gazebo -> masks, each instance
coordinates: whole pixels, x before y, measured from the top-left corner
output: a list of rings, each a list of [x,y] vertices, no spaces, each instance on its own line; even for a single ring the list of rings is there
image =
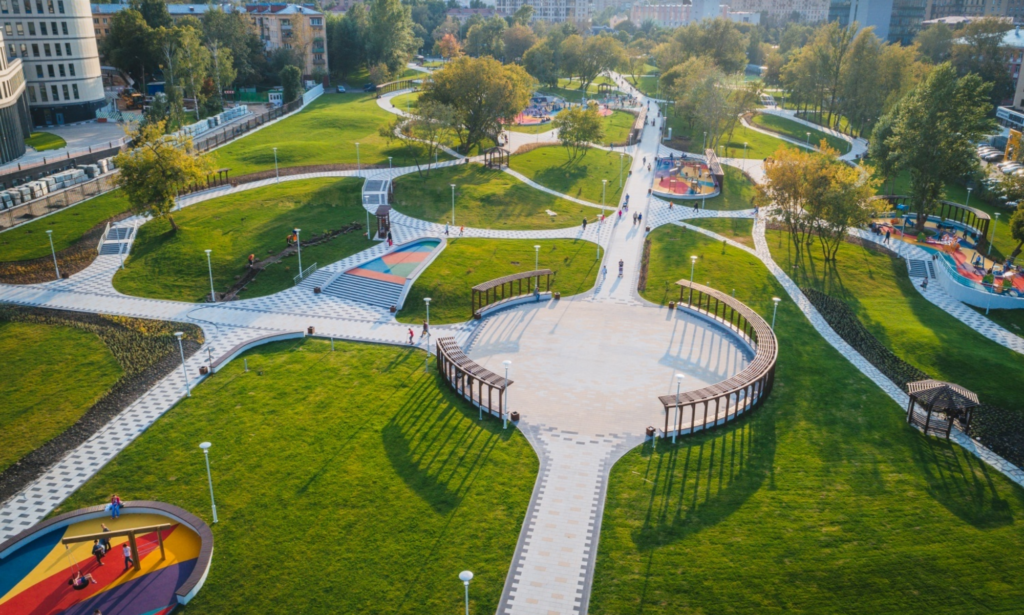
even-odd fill
[[[510,155],[508,151],[500,147],[496,146],[484,151],[483,156],[484,155],[485,166],[489,168],[495,168],[499,169],[509,165]]]
[[[969,429],[973,409],[980,405],[976,394],[956,384],[934,380],[923,380],[906,384],[910,400],[907,412],[907,421],[927,435],[933,435],[948,438],[954,423],[961,429],[965,431]]]
[[[380,205],[377,209],[375,213],[377,220],[377,235],[378,239],[386,239],[387,235],[390,230],[390,212],[392,208],[388,205]]]
[[[598,93],[600,96],[607,97],[611,96],[614,89],[613,85],[609,83],[599,83],[598,86]]]

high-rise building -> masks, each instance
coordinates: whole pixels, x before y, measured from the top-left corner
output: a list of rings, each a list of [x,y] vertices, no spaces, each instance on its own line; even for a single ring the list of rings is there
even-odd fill
[[[247,4],[244,8],[248,14],[267,50],[271,51],[280,48],[295,49],[304,58],[303,74],[308,77],[318,70],[328,71],[328,66],[324,15],[309,4]]]
[[[947,0],[831,0],[829,7],[829,21],[836,21],[844,27],[856,22],[861,28],[874,27],[875,34],[883,40],[894,43],[911,44],[927,15],[931,3]],[[1003,2],[1008,0],[987,0]]]
[[[32,122],[38,126],[70,123],[95,119],[95,112],[105,104],[100,65],[90,6],[88,0],[0,0],[0,16],[2,20],[8,57],[19,57],[22,62]]]
[[[690,22],[690,13],[691,5],[683,4],[638,4],[631,6],[630,21],[638,26],[649,19],[661,28],[674,28],[685,25]]]
[[[0,45],[5,51],[0,53],[0,163],[6,163],[19,157],[25,153],[26,149],[25,139],[31,134],[31,125],[25,92],[26,88],[20,59],[8,56],[2,33],[0,33]]]
[[[512,16],[522,5],[531,5],[534,9],[533,19],[552,22],[573,21],[589,17],[589,4],[580,3],[578,9],[576,0],[496,0],[495,6],[500,16]]]

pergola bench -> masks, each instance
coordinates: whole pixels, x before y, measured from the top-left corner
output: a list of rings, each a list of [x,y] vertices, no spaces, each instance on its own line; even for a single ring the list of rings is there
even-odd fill
[[[481,366],[469,358],[459,346],[454,337],[442,337],[437,340],[435,347],[439,372],[454,390],[480,409],[500,419],[504,419],[505,407],[504,400],[507,387],[514,382]],[[497,390],[497,406],[494,402],[493,394]],[[486,397],[483,391],[486,387]]]

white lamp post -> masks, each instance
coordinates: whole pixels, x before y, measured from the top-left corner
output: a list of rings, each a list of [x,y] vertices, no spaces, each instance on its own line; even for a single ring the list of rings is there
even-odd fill
[[[183,351],[183,347],[182,342],[183,332],[175,332],[174,334],[177,339],[182,362],[182,368],[186,386],[186,396],[191,398],[190,389],[190,384],[185,363],[185,359]]]
[[[748,158],[747,157],[747,149],[748,143],[746,142],[744,142],[744,159]]]
[[[994,242],[996,226],[997,226],[1000,213],[995,213],[995,221],[993,225],[991,237],[988,247],[987,254],[991,255],[992,243]],[[1012,225],[1012,219],[1011,222]]]
[[[624,152],[620,150],[620,165],[619,184],[620,190],[622,187],[622,175],[624,156]]]
[[[390,156],[388,157],[389,163],[389,171],[393,170],[392,158],[394,157]]]
[[[774,304],[773,313],[772,325],[772,329],[774,330],[777,311],[778,306],[782,298],[777,297],[773,297],[772,300]]]
[[[677,390],[675,412],[675,419],[674,426],[678,424],[680,408],[679,406],[680,402],[680,394],[681,384],[686,375],[677,372],[676,376],[677,386]],[[673,429],[672,442],[675,445],[678,429]]]
[[[361,166],[359,148],[359,144],[357,141],[355,144],[357,156],[357,175],[361,176]]]
[[[296,238],[297,253],[298,257],[299,275],[300,279],[302,279],[303,270],[302,266],[301,255],[301,250],[300,229],[295,227],[294,231]]]
[[[707,133],[705,130],[704,133],[702,148],[702,152],[706,150],[706,139]]]
[[[216,298],[212,274],[211,249],[206,249],[205,252],[207,257],[208,263],[208,270],[211,292],[211,302],[216,303]]]
[[[212,446],[210,442],[203,442],[198,446],[203,450],[205,459],[211,498],[211,502],[213,517],[213,524],[218,522],[215,502],[212,481],[212,476],[209,463],[209,448]]]
[[[56,274],[56,279],[60,280],[60,275],[59,268],[57,264],[57,258],[56,260],[54,245],[52,239],[52,230],[47,230],[46,232],[48,236]]]
[[[965,206],[969,206],[969,202],[971,194],[973,188],[968,186],[967,191],[968,194]]]
[[[602,179],[602,205],[606,204],[605,203],[605,196],[607,183],[607,179]]]
[[[452,226],[456,225],[455,224],[455,190],[456,184],[450,184],[451,189],[452,205]]]
[[[277,147],[273,147],[274,156],[275,164],[275,172],[276,182],[279,183],[279,171],[278,166]]]
[[[467,570],[460,573],[458,578],[464,583],[465,591],[465,614],[469,615],[469,588],[470,582],[473,578],[473,573]]]
[[[693,288],[692,287],[693,283],[694,273],[695,264],[698,258],[695,254],[690,257],[691,263],[691,270],[690,287],[689,302],[692,306],[692,292]]]
[[[806,143],[809,148],[809,140],[810,132],[806,132]]]
[[[426,350],[426,354],[424,366],[425,372],[428,371],[429,360],[430,352],[430,342],[429,319],[429,307],[431,299],[432,298],[428,297],[424,299],[426,307],[426,321],[427,329]]]
[[[510,360],[506,360],[502,362],[505,369],[505,386],[504,390],[505,398],[505,410],[503,414],[503,429],[507,428],[507,425],[509,413],[509,401],[508,378],[509,369],[512,363]]]

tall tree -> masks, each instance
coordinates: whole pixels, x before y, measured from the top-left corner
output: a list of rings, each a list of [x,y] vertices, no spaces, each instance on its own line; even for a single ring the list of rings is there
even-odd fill
[[[435,52],[439,54],[445,61],[449,61],[454,58],[463,55],[462,46],[458,40],[453,34],[447,33],[435,43]]]
[[[603,122],[597,108],[593,107],[574,106],[559,113],[555,118],[553,124],[558,130],[558,138],[568,154],[568,165],[573,165],[585,156],[589,149],[591,143],[598,143],[604,138]]]
[[[302,71],[296,66],[287,66],[280,72],[280,79],[284,89],[283,96],[285,104],[298,99],[302,94],[303,90],[301,81],[302,79]]]
[[[1000,104],[1005,100],[1012,97],[1014,84],[1006,65],[1006,59],[1012,50],[1002,42],[1005,34],[1013,25],[991,17],[971,22],[962,29],[952,48],[950,59],[958,74],[962,76],[972,73],[979,75],[983,80],[991,83],[990,99],[993,104]]]
[[[194,150],[191,138],[168,139],[163,137],[166,131],[162,121],[141,126],[132,136],[132,148],[115,156],[115,163],[119,171],[117,178],[118,184],[127,197],[132,211],[138,214],[160,217],[167,216],[174,231],[179,230],[169,214],[174,207],[176,194],[187,185],[202,181],[211,173],[212,166],[208,158]]]
[[[223,95],[224,89],[230,86],[234,81],[237,75],[233,62],[232,51],[229,47],[221,47],[217,40],[212,40],[208,42],[208,49],[210,53],[210,61],[211,77],[214,83],[219,106],[222,110],[224,106]]]
[[[179,28],[178,44],[175,54],[176,81],[182,85],[186,95],[194,99],[196,120],[200,119],[200,111],[203,101],[202,87],[204,78],[209,74],[210,58],[210,53],[202,43],[200,39],[200,33],[191,27]]]
[[[326,29],[328,50],[331,70],[343,80],[353,73],[357,72],[364,62],[365,50],[366,45],[361,36],[358,22],[347,15],[341,16],[329,15]]]
[[[157,63],[153,48],[154,34],[153,30],[146,22],[141,13],[132,8],[115,13],[111,18],[110,34],[103,38],[100,48],[103,54],[112,65],[128,74],[136,83],[137,90],[144,91],[146,75],[152,73]]]
[[[921,30],[917,35],[915,40],[921,57],[934,64],[939,64],[950,59],[953,43],[955,37],[953,31],[945,24],[940,22],[931,25]]]
[[[523,65],[530,75],[542,84],[554,87],[558,85],[559,76],[554,59],[555,55],[553,50],[546,40],[533,45],[524,55],[523,60]]]
[[[150,28],[171,27],[173,23],[166,4],[163,0],[133,0],[130,4],[131,8],[139,12],[143,17]]]
[[[399,0],[371,0],[370,5],[367,30],[365,35],[366,49],[366,60],[368,65],[384,64],[391,75],[399,74],[420,44],[413,33],[413,24],[409,7],[403,6]]]
[[[933,69],[924,81],[899,104],[892,122],[892,134],[885,141],[897,169],[909,171],[911,180],[910,195],[917,210],[918,228],[922,228],[925,216],[935,209],[946,183],[966,176],[976,169],[977,161],[973,144],[997,128],[990,116],[991,104],[988,98],[992,86],[973,73],[960,78],[951,64],[945,63]]]
[[[487,137],[496,138],[503,128],[503,124],[511,121],[527,106],[532,91],[533,81],[523,68],[516,65],[504,65],[490,57],[475,58],[460,57],[432,74],[432,79],[425,83],[420,98],[420,104],[431,102],[450,107],[454,113],[457,135],[464,151],[468,151]]]
[[[531,48],[537,41],[537,37],[528,26],[517,24],[507,29],[503,34],[504,52],[505,59],[510,62],[522,63],[523,58],[527,50]]]
[[[487,55],[499,59],[504,58],[504,36],[507,26],[504,19],[496,16],[480,24],[472,26],[467,32],[466,51],[471,55],[479,57]]]
[[[201,24],[204,41],[216,41],[219,47],[231,49],[233,67],[236,73],[236,79],[240,84],[253,85],[261,81],[267,70],[267,63],[265,49],[253,24],[242,12],[225,12],[219,7],[214,7],[203,14]]]
[[[572,35],[564,40],[562,44],[562,51],[564,59],[564,67],[581,81],[581,91],[586,91],[589,86],[603,71],[615,69],[625,63],[625,52],[621,43],[613,37],[605,35],[592,36],[584,39],[577,35]]]

